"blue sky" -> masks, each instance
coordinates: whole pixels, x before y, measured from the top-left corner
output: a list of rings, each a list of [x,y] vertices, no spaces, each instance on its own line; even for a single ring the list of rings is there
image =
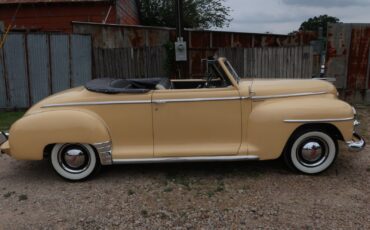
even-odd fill
[[[326,14],[337,17],[343,22],[352,23],[370,23],[370,0],[226,0],[225,4],[233,9],[231,15],[233,18],[229,28],[225,28],[222,30],[265,33],[266,32],[282,34],[285,34],[298,29],[302,22],[311,17]]]

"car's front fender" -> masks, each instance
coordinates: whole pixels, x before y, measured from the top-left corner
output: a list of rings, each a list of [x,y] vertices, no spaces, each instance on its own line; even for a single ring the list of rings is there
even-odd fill
[[[43,112],[35,113],[25,116],[12,125],[10,132],[9,141],[10,153],[14,158],[22,160],[42,160],[44,149],[47,145],[59,143],[78,143],[95,144],[110,141],[110,136],[105,124],[98,116],[91,112],[79,110],[53,110]]]
[[[250,154],[257,155],[262,159],[277,159],[281,154],[286,144],[293,132],[303,125],[307,125],[315,123],[316,125],[321,124],[323,128],[325,123],[336,127],[346,141],[352,139],[353,127],[353,112],[351,106],[345,102],[329,96],[309,96],[307,97],[283,98],[254,101],[252,111],[249,117],[248,128],[248,150]]]

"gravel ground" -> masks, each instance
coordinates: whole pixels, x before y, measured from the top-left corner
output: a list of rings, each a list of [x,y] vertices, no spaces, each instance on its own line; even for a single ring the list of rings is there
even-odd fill
[[[216,229],[267,228],[272,229],[285,228],[314,229],[319,228],[370,229],[370,147],[360,153],[348,153],[342,144],[342,150],[334,166],[326,172],[318,176],[299,175],[288,171],[281,161],[259,162],[175,164],[115,166],[105,168],[97,177],[82,183],[69,183],[59,178],[46,161],[38,162],[23,162],[14,160],[7,156],[0,157],[0,229],[11,229],[41,228],[50,229],[99,229],[103,228],[116,229],[166,229],[170,228],[183,229]],[[370,107],[359,108],[362,124],[361,133],[369,140]]]

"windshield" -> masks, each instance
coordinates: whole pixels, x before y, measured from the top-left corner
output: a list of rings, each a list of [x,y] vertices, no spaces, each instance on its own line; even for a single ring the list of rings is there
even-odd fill
[[[240,80],[240,78],[238,74],[237,74],[235,70],[229,62],[229,60],[228,62],[226,59],[225,64],[228,70],[232,75],[233,77],[237,82],[238,84]]]

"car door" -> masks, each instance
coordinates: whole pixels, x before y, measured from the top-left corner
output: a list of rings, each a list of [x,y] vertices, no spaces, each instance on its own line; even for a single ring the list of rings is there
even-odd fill
[[[241,130],[241,102],[238,90],[232,86],[224,88],[185,89],[163,90],[155,90],[152,97],[153,120],[154,153],[155,157],[216,156],[236,155],[240,147],[242,131]]]

